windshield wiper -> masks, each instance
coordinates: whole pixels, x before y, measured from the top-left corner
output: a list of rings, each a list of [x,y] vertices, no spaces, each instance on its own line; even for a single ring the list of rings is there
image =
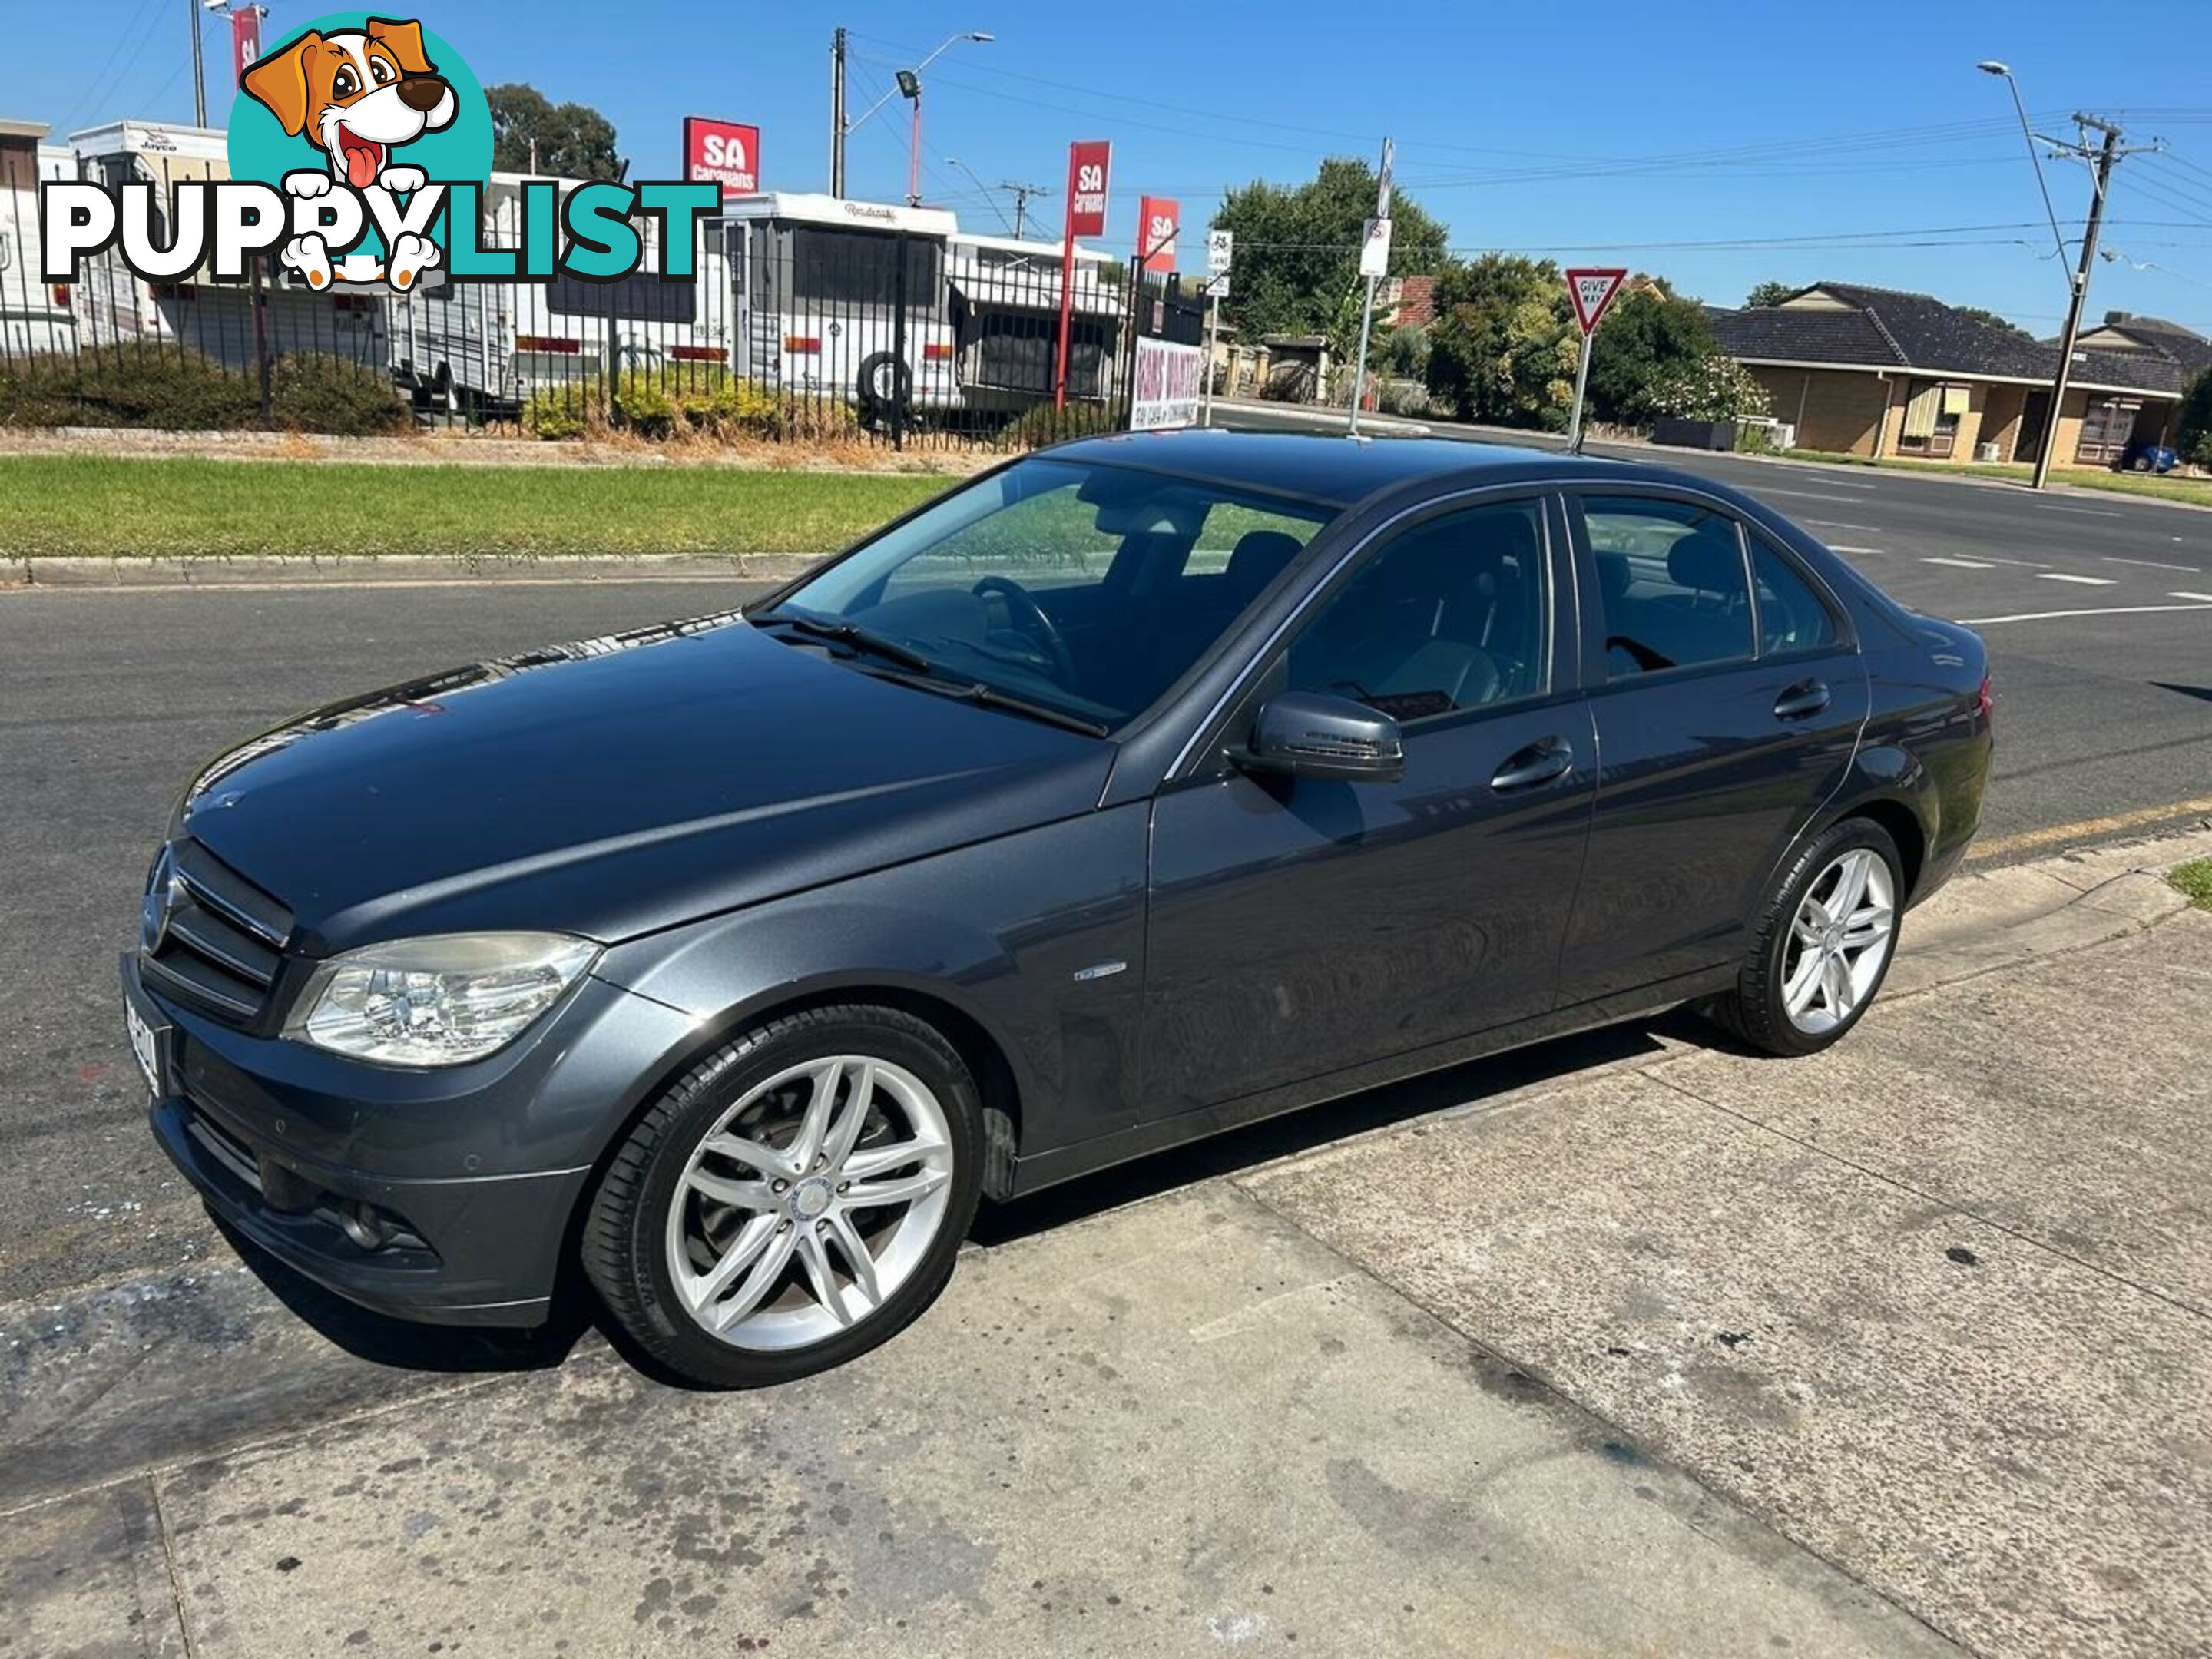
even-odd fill
[[[872,633],[849,622],[829,622],[796,612],[774,611],[757,616],[748,615],[745,620],[756,626],[784,626],[890,661],[924,675],[936,672],[936,665],[923,655],[896,641]]]
[[[1103,723],[1007,692],[986,684],[948,677],[941,668],[924,673],[892,673],[878,670],[870,672],[913,687],[978,705],[999,708],[1084,735],[1103,738],[1110,729]]]

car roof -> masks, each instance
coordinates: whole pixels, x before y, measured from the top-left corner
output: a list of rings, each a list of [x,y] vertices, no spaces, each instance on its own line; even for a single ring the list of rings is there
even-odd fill
[[[1046,451],[1054,458],[1124,465],[1343,507],[1361,501],[1387,489],[1422,480],[1509,483],[1523,478],[1609,480],[1686,484],[1714,492],[1712,482],[1641,464],[1575,456],[1528,447],[1430,438],[1357,439],[1344,435],[1187,429],[1175,431],[1120,434],[1076,441]]]

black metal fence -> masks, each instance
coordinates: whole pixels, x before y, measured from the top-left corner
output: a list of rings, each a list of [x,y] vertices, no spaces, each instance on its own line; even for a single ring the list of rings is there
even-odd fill
[[[1140,333],[1196,343],[1203,316],[1194,289],[1087,254],[1076,260],[1063,336],[1061,261],[1057,246],[977,236],[921,234],[877,222],[885,211],[854,202],[807,218],[729,217],[702,222],[691,282],[664,278],[656,247],[646,270],[616,282],[454,282],[436,266],[405,294],[383,285],[316,289],[271,256],[245,281],[147,282],[110,252],[84,263],[73,283],[50,285],[40,277],[35,189],[0,189],[0,425],[271,426],[356,431],[414,420],[565,438],[622,432],[649,438],[846,442],[898,447],[1012,447],[1127,425],[1135,340]],[[519,192],[494,182],[479,241],[489,250],[521,247]],[[207,173],[143,155],[87,166],[87,176],[150,179],[167,188]]]

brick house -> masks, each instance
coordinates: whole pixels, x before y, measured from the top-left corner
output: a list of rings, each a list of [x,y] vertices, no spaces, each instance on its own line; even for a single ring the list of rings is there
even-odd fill
[[[2032,461],[2051,405],[2048,387],[2057,368],[2057,346],[1984,320],[1929,295],[1821,282],[1771,306],[1711,313],[1719,345],[1766,388],[1776,419],[1794,424],[1801,447],[1875,457]],[[2212,343],[2177,325],[2115,313],[2081,337],[2064,409],[2059,414],[2056,458],[2060,465],[2109,466],[2136,440],[2172,442],[2180,396],[2196,373],[2212,362]]]

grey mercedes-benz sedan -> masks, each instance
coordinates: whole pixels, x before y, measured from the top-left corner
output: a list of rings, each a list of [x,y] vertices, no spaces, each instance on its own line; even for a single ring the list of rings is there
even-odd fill
[[[1198,1136],[1559,1033],[1694,1001],[1756,1048],[1800,1055],[1842,1037],[1878,992],[1905,910],[1954,870],[1977,827],[1992,741],[1984,649],[1970,631],[1904,611],[1802,530],[1741,493],[1647,466],[1450,443],[1189,433],[1090,440],[1019,459],[957,488],[746,610],[459,669],[310,713],[215,760],[189,785],[153,866],[122,991],[161,1141],[222,1218],[294,1268],[371,1307],[427,1321],[533,1324],[578,1272],[646,1353],[712,1385],[771,1383],[844,1361],[896,1333],[939,1293],[976,1208]]]

